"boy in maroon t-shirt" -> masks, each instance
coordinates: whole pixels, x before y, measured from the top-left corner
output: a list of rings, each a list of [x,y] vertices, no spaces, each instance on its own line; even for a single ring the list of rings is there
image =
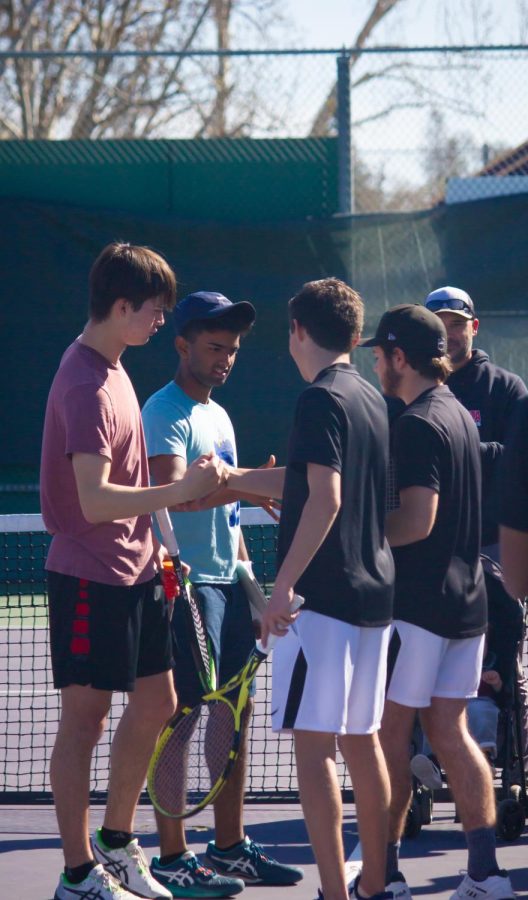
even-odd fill
[[[55,893],[55,900],[70,900],[89,895],[104,900],[171,897],[171,893],[151,876],[144,854],[132,834],[135,809],[158,733],[175,708],[168,614],[165,605],[155,601],[154,576],[166,552],[152,536],[150,514],[157,509],[196,499],[214,490],[225,479],[225,464],[212,454],[197,459],[177,483],[148,487],[148,469],[140,412],[134,390],[119,359],[126,347],[144,345],[164,322],[164,313],[174,305],[176,284],[174,273],[164,259],[148,248],[115,243],[105,247],[90,272],[90,317],[80,337],[66,350],[50,391],[45,418],[41,472],[41,501],[45,525],[53,536],[47,560],[51,651],[55,686],[61,690],[62,712],[49,770],[65,859],[65,869]],[[103,731],[115,690],[129,692],[129,701],[112,742],[108,800],[104,822],[90,843],[88,828],[90,766],[93,750]]]

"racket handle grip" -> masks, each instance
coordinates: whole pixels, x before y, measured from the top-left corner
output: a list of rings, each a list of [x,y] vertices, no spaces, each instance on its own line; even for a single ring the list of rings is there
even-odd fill
[[[156,511],[156,517],[162,538],[163,543],[171,557],[179,557],[179,549],[176,537],[173,529],[168,510],[164,508]]]
[[[273,648],[276,642],[279,638],[279,636],[274,634],[269,634],[266,647],[264,647],[259,639],[256,644],[258,650],[267,655]],[[293,599],[291,606],[291,612],[296,612],[304,603],[304,597],[295,593]],[[283,632],[286,633],[287,629]]]
[[[161,578],[164,591],[168,601],[174,602],[178,591],[178,581],[172,560],[164,560],[162,564]]]

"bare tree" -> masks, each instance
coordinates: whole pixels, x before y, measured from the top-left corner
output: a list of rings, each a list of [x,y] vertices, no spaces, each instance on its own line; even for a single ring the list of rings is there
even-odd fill
[[[403,0],[375,0],[372,7],[369,11],[365,22],[361,28],[351,46],[360,50],[365,47],[379,23]],[[335,120],[337,108],[337,85],[334,85],[319,110],[312,125],[311,134],[317,136],[328,134]],[[352,53],[349,58],[349,62],[351,69],[355,66],[360,58],[360,53]]]
[[[405,43],[399,44],[392,39],[386,53],[368,57],[360,52],[372,46],[373,39],[387,26],[389,17],[392,26],[395,14],[399,13],[399,29],[396,33],[404,36],[406,29],[405,14],[412,11],[412,4],[407,0],[372,0],[367,4],[366,17],[356,36],[349,44],[349,64],[353,74],[352,85],[353,99],[358,91],[377,84],[376,101],[367,115],[353,117],[356,128],[366,123],[386,118],[399,111],[429,105],[455,108],[464,115],[474,116],[476,111],[472,96],[479,71],[479,64],[474,56],[467,55],[461,56],[439,55],[437,59],[420,60],[405,54]],[[435,4],[430,3],[429,10],[436,15],[436,32],[446,46],[467,43],[483,44],[490,41],[498,18],[497,5],[491,0],[457,0],[455,16],[453,0],[438,0]],[[337,105],[337,87],[334,83],[313,119],[311,134],[315,136],[332,134],[335,130]],[[447,80],[443,88],[429,86],[424,76],[435,72],[449,72],[449,86]],[[520,21],[527,12],[523,7],[528,0],[518,0]]]
[[[262,45],[271,20],[278,21],[279,0],[151,0],[148,4],[143,0],[2,0],[0,7],[0,50],[27,53],[11,60],[4,57],[0,71],[0,138],[24,138],[155,137],[162,128],[165,136],[172,126],[176,137],[178,121],[186,120],[186,131],[206,136],[227,135],[245,127],[255,108],[248,78],[246,102],[239,89],[237,109],[227,112],[235,81],[230,81],[226,57],[150,56],[149,51],[186,51],[215,42],[218,50],[229,50],[233,27],[246,28]],[[129,50],[137,55],[125,58],[118,53]],[[66,55],[79,52],[93,54],[88,57]],[[38,59],[26,54],[44,54]]]

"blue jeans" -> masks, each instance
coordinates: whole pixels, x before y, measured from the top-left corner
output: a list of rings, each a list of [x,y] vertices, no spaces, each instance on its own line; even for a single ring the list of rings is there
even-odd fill
[[[255,639],[251,615],[247,598],[242,586],[238,582],[233,584],[194,584],[194,591],[201,606],[215,661],[218,686],[222,685],[242,668],[255,644]],[[181,604],[176,600],[171,625],[173,641],[174,669],[174,680],[179,703],[191,706],[198,702],[203,691],[194,664],[190,650],[184,639],[185,631]],[[254,684],[250,693],[254,694]]]

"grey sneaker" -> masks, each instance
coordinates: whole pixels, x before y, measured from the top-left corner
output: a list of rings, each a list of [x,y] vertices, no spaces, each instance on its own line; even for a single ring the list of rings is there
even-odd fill
[[[54,896],[54,900],[139,900],[138,895],[131,893],[122,886],[119,881],[106,871],[102,865],[98,864],[93,868],[85,879],[78,884],[71,884],[63,873]]]
[[[430,757],[423,754],[418,754],[413,756],[410,762],[410,767],[413,774],[419,781],[429,789],[434,790],[442,788],[443,783],[442,774],[440,770]]]
[[[126,888],[144,900],[173,900],[170,891],[154,879],[150,872],[147,860],[136,838],[132,840],[123,848],[113,849],[107,848],[101,838],[101,829],[98,827],[92,839],[92,846],[95,859]]]

